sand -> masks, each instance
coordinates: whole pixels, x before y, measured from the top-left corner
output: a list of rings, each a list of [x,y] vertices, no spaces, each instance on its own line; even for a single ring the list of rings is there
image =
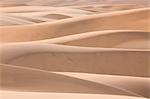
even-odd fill
[[[56,0],[50,0],[46,1],[40,0],[25,0],[21,1],[11,0],[2,0],[1,4],[0,27],[0,72],[1,76],[0,83],[0,98],[5,99],[34,99],[32,98],[41,99],[84,99],[127,99],[145,99],[150,98],[150,73],[149,69],[150,43],[149,37],[150,33],[150,8],[147,0],[140,1],[134,0],[130,1],[126,0],[118,0],[120,1],[112,0],[107,1],[97,0],[75,0],[77,1],[67,0],[62,1]]]
[[[3,36],[2,41],[2,42],[17,41],[26,41],[37,40],[53,38],[69,35],[82,33],[85,32],[97,31],[106,30],[141,30],[149,32],[149,14],[150,8],[140,8],[142,9],[137,9],[122,11],[115,12],[109,13],[92,15],[83,17],[71,18],[63,20],[53,22],[49,22],[45,23],[28,25],[18,26],[9,26],[1,27],[0,30],[2,31],[0,34],[1,35]],[[11,32],[11,36],[7,34]],[[116,25],[111,25],[114,24]],[[16,38],[17,36],[17,40]]]

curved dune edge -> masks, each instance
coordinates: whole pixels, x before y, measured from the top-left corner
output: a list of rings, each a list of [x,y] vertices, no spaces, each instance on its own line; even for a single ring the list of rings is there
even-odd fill
[[[149,97],[148,94],[148,90],[149,90],[148,86],[150,79],[148,78],[137,77],[121,76],[113,76],[109,75],[93,74],[79,73],[59,72],[55,72],[47,71],[39,69],[23,67],[19,66],[0,64],[1,68],[2,77],[1,88],[6,90],[23,91],[28,91],[33,92],[31,91],[44,92],[62,92],[67,93],[65,92],[74,93],[89,93],[100,94],[119,95],[145,97]],[[122,83],[119,82],[121,81]],[[143,90],[142,92],[140,91]]]
[[[76,18],[66,19],[54,22],[48,22],[39,24],[31,25],[16,26],[12,26],[0,27],[1,32],[0,33],[3,37],[4,38],[0,41],[2,42],[21,41],[29,41],[46,39],[59,37],[68,35],[77,34],[85,32],[95,31],[108,30],[136,30],[134,29],[139,30],[149,31],[149,14],[150,8],[139,8],[141,9],[136,9],[123,11],[119,11],[103,14],[87,16]],[[8,33],[11,33],[11,35],[8,35]]]
[[[70,16],[72,13],[76,13],[74,12],[79,13],[79,12],[82,13],[88,13],[86,14],[90,13],[89,14],[91,13],[88,11],[78,9],[68,8],[63,7],[62,9],[56,7],[44,6],[19,6],[15,7],[1,7],[1,12],[4,13],[15,13],[13,14],[18,13],[23,13],[27,12],[30,13],[30,12],[34,14],[34,13],[39,12],[45,12],[49,11],[50,12],[54,12],[55,9],[55,12],[59,13],[60,12],[70,12]]]
[[[94,47],[113,48],[122,48],[139,49],[137,48],[148,49],[149,47],[149,37],[150,33],[148,32],[141,31],[135,30],[107,30],[105,31],[101,31],[89,32],[78,34],[65,36],[51,39],[41,40],[35,41],[23,42],[26,43],[51,43],[67,45],[73,46],[77,46]],[[12,43],[24,43],[22,42],[9,42]]]
[[[99,31],[89,32],[77,34],[65,36],[56,38],[41,40],[36,41],[18,42],[9,42],[6,44],[12,43],[16,44],[17,43],[50,43],[61,44],[65,45],[78,46],[97,47],[102,47],[113,48],[117,47],[124,48],[141,48],[148,49],[149,47],[149,37],[150,33],[148,32],[141,31],[135,30],[106,30],[104,31]]]
[[[71,1],[69,0],[62,0],[64,1],[60,0],[55,0],[51,1],[47,0],[43,2],[42,0],[35,0],[29,1],[31,0],[27,1],[29,0],[24,1],[12,2],[8,2],[11,0],[4,0],[0,3],[5,6],[5,5],[8,6],[12,6],[27,5],[36,5],[51,6],[58,7],[73,6],[77,6],[92,5],[98,4],[107,5],[118,4],[122,5],[120,4],[124,5],[128,4],[129,5],[134,5],[141,6],[139,5],[144,6],[148,6],[149,0],[141,0],[143,1],[139,0],[134,0],[130,1],[126,0],[113,0],[109,1],[111,0],[107,1],[100,0],[96,1],[91,0],[87,0],[73,1],[72,3],[72,0]],[[17,0],[12,0],[15,1]]]
[[[51,97],[54,99],[71,99],[69,98],[74,99],[80,98],[93,99],[91,98],[98,99],[102,98],[105,99],[111,99],[109,98],[114,99],[145,99],[147,98],[135,97],[127,96],[111,95],[107,95],[103,94],[99,95],[95,94],[73,94],[69,93],[71,94],[67,93],[68,94],[64,93],[43,93],[27,92],[21,92],[5,91],[1,91],[1,95],[2,93],[1,97],[4,99],[13,99],[11,98],[17,99],[21,99],[19,98],[23,99],[32,98],[41,99],[45,98],[43,99],[49,99]]]
[[[148,72],[149,64],[148,60],[149,58],[149,50],[139,49],[128,49],[98,48],[83,47],[67,46],[63,45],[47,44],[36,43],[34,44],[6,44],[2,45],[0,49],[1,51],[1,55],[3,56],[1,60],[1,63],[16,65],[24,66],[28,67],[32,67],[40,69],[55,71],[60,71],[81,72],[96,73],[113,74],[125,75],[136,76],[140,76],[149,77],[149,70]]]
[[[135,6],[127,9],[122,6],[117,4],[118,8],[113,8],[112,4],[108,5],[99,5],[100,6],[104,6],[99,8],[98,5],[68,6],[60,7],[36,6],[29,6],[25,5],[8,7],[9,3],[7,7],[2,7],[2,13],[0,25],[0,98],[5,99],[25,99],[30,98],[43,99],[76,99],[80,98],[85,99],[134,99],[146,99],[150,98],[150,75],[149,70],[150,42],[149,38],[150,32],[150,6]]]
[[[5,7],[7,8],[3,7],[5,8],[2,7],[1,9],[2,15],[7,16],[12,16],[17,17],[21,16],[25,18],[34,19],[34,18],[37,19],[41,20],[45,18],[43,17],[46,17],[47,21],[46,19],[45,22],[50,21],[47,19],[58,19],[56,18],[60,15],[63,15],[67,17],[65,18],[78,17],[88,15],[93,14],[92,12],[78,9],[68,8],[63,8],[59,9],[61,8],[51,7],[35,6],[21,6],[17,7]],[[53,17],[48,17],[50,18],[47,17],[45,16],[48,15],[52,15],[55,14],[55,16]],[[36,24],[36,22],[34,23],[31,25]],[[44,22],[44,20],[42,21]],[[40,21],[39,23],[41,23]]]
[[[94,32],[82,34],[63,37],[61,38],[52,39],[49,41],[47,40],[48,43],[54,43],[66,45],[75,46],[79,46],[94,47],[111,48],[116,48],[137,49],[143,48],[144,49],[148,49],[150,48],[149,43],[149,37],[150,33],[148,32],[131,31],[119,31],[113,30],[115,31],[99,31],[99,33],[97,32],[94,33]],[[104,32],[104,36],[103,34]]]

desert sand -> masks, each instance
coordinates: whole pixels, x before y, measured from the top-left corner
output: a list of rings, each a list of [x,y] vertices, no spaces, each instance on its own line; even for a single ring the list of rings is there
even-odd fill
[[[83,17],[71,18],[63,20],[51,22],[44,22],[40,24],[23,25],[17,26],[10,26],[0,27],[1,32],[0,35],[3,35],[2,42],[17,41],[28,41],[45,39],[54,38],[68,35],[77,34],[85,32],[97,31],[106,30],[141,30],[149,32],[149,14],[150,8],[142,8],[140,9],[136,9],[121,11],[110,12],[110,13],[92,15]],[[7,34],[11,32],[11,34],[9,35]],[[111,25],[114,24],[116,25]],[[17,36],[17,40],[16,38]]]
[[[148,0],[105,0],[107,1],[99,0],[44,0],[2,0],[0,3],[0,98],[5,99],[44,99],[88,99],[145,99],[150,98],[150,65],[149,61],[150,55],[150,41],[149,37],[150,33],[150,9]]]
[[[8,64],[19,65],[29,67],[53,71],[60,71],[83,72],[96,73],[115,74],[126,75],[137,76],[141,76],[148,77],[149,76],[148,71],[149,73],[149,64],[148,60],[149,56],[149,50],[147,49],[129,49],[109,48],[98,48],[78,47],[61,45],[45,44],[38,43],[36,44],[10,44],[2,45],[1,47],[1,51],[2,59],[1,58],[2,63]]]

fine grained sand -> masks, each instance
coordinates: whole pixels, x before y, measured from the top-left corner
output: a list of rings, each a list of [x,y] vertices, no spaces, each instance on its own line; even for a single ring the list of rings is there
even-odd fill
[[[0,88],[0,98],[5,99],[44,99],[85,99],[83,98],[92,99],[145,99],[150,97],[149,87],[150,83],[149,59],[150,53],[149,46],[150,24],[149,26],[150,18],[150,8],[147,6],[148,2],[147,0],[136,2],[133,0],[129,2],[131,4],[116,4],[116,0],[108,1],[103,1],[103,5],[98,4],[101,0],[95,2],[94,0],[77,0],[73,2],[72,0],[63,1],[55,0],[45,2],[38,0],[38,3],[33,0],[23,0],[21,3],[10,0],[3,0],[0,5],[2,5],[1,9],[0,30],[0,71],[1,75]],[[127,1],[127,0],[117,2],[127,3]],[[50,5],[48,6],[38,6],[40,5]]]
[[[150,32],[149,31],[149,14],[150,8],[142,8],[140,9],[136,9],[124,11],[113,12],[109,13],[92,15],[83,17],[80,17],[63,20],[58,21],[54,22],[49,22],[45,23],[28,25],[18,26],[10,26],[0,27],[1,31],[0,35],[3,35],[2,42],[19,41],[25,41],[38,40],[52,38],[69,35],[82,33],[85,32],[97,31],[106,30],[141,30]],[[11,34],[9,35],[7,34],[11,32]],[[16,38],[17,36],[17,40]]]
[[[149,58],[149,53],[148,49],[128,49],[98,48],[78,47],[60,45],[42,44],[14,44],[12,45],[6,45],[1,46],[1,50],[2,60],[1,58],[2,63],[8,64],[19,65],[29,67],[53,71],[60,71],[81,72],[97,73],[114,74],[127,75],[138,76],[143,76],[147,77],[149,76],[148,71],[149,67],[148,56]]]

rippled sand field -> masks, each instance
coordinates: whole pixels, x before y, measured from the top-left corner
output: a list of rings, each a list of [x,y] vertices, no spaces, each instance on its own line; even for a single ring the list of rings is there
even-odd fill
[[[3,99],[145,99],[150,98],[150,65],[149,61],[150,55],[150,9],[148,0],[121,0],[75,0],[10,0],[1,0],[0,3],[0,71],[1,75],[0,84],[0,98]]]

